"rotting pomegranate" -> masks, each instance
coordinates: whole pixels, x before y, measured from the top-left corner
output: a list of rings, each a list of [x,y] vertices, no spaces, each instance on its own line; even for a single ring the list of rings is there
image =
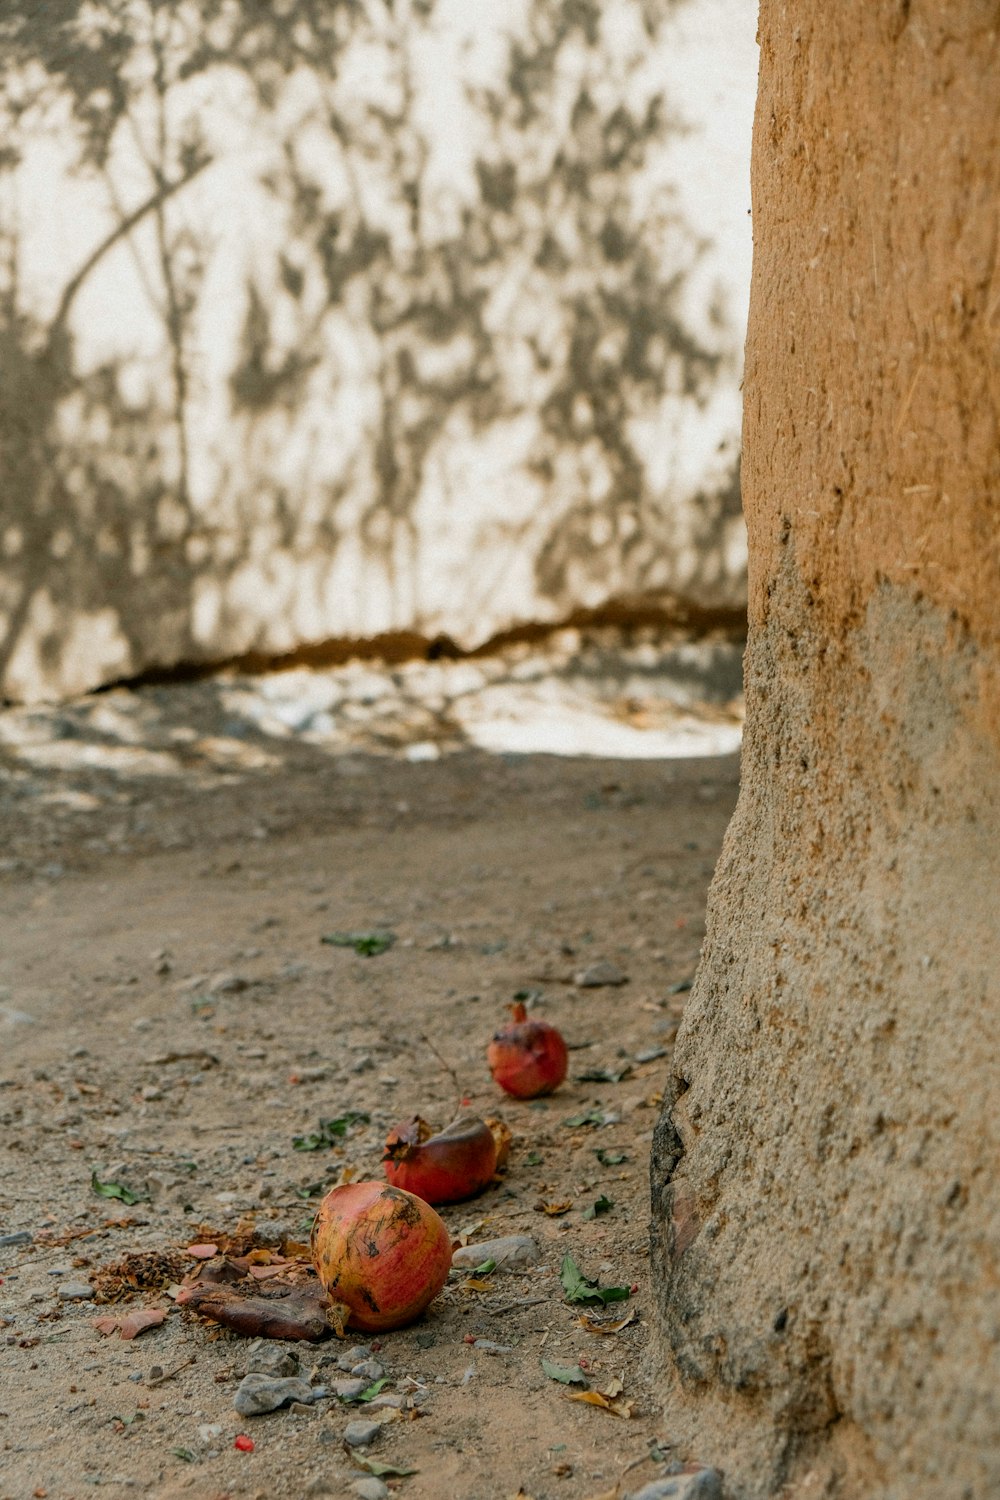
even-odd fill
[[[346,1325],[370,1333],[398,1328],[416,1319],[444,1286],[451,1263],[452,1248],[449,1232],[440,1217],[423,1199],[385,1182],[363,1181],[333,1188],[321,1202],[312,1230],[311,1253],[319,1278],[332,1300],[330,1319],[340,1332]]]
[[[529,1019],[524,1004],[517,1002],[511,1006],[512,1021],[494,1035],[487,1052],[487,1059],[494,1081],[509,1094],[519,1098],[533,1098],[553,1092],[565,1079],[568,1063],[568,1051],[561,1033],[546,1021]]]
[[[463,1115],[435,1135],[429,1123],[417,1116],[396,1127],[387,1137],[383,1162],[386,1177],[391,1184],[415,1194],[430,1204],[443,1204],[461,1201],[481,1191],[493,1180],[497,1167],[497,1144],[493,1131],[483,1120],[471,1115]]]

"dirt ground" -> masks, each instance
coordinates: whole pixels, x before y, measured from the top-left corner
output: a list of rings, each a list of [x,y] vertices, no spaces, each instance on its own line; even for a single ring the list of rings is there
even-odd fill
[[[80,715],[36,715],[18,741],[53,752],[24,757],[8,736],[0,833],[0,1237],[28,1231],[31,1241],[0,1247],[0,1498],[78,1500],[98,1489],[199,1500],[347,1495],[364,1475],[341,1442],[345,1425],[361,1416],[385,1420],[366,1457],[414,1473],[385,1479],[406,1500],[581,1499],[638,1488],[690,1454],[677,1453],[654,1387],[646,1242],[648,1150],[671,1046],[700,947],[707,884],[736,794],[734,755],[652,761],[490,754],[468,746],[435,759],[363,752],[332,755],[298,737],[268,742],[243,733],[240,763],[197,747],[221,732],[200,686],[139,695],[131,765],[80,754]],[[306,1238],[319,1194],[347,1169],[377,1177],[386,1130],[415,1111],[443,1126],[462,1093],[477,1114],[501,1113],[515,1134],[511,1166],[502,1183],[442,1214],[457,1240],[527,1232],[542,1251],[537,1268],[472,1278],[459,1272],[416,1326],[377,1339],[385,1396],[421,1394],[416,1412],[331,1401],[240,1418],[232,1399],[253,1352],[251,1343],[177,1308],[161,1289],[139,1295],[137,1304],[169,1308],[165,1323],[130,1342],[98,1334],[93,1320],[108,1309],[58,1295],[129,1252],[179,1248],[252,1219],[264,1239]],[[516,993],[563,1030],[571,1048],[569,1081],[550,1099],[521,1104],[501,1097],[485,1069],[485,1045]],[[591,1333],[564,1297],[558,1269],[568,1251],[588,1277],[633,1291],[608,1312],[633,1319],[616,1334]],[[176,728],[181,707],[194,732],[170,739],[188,758],[181,776],[142,769],[153,708]],[[581,1391],[546,1376],[544,1358],[632,1407],[631,1418],[567,1398]],[[292,1140],[351,1110],[368,1115],[332,1146],[296,1150]],[[371,957],[320,940],[339,930],[392,931],[394,945]],[[343,1344],[295,1345],[306,1379],[331,1380]],[[619,968],[627,982],[591,988],[574,981],[601,959]],[[137,1194],[134,1205],[97,1195],[91,1175]]]

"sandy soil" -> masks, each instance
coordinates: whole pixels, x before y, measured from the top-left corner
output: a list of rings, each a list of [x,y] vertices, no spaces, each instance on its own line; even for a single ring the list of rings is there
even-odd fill
[[[576,1500],[640,1487],[679,1457],[651,1381],[646,1221],[648,1149],[670,1047],[700,946],[706,887],[736,792],[736,758],[613,761],[459,751],[431,762],[360,753],[332,756],[298,738],[260,749],[243,735],[248,754],[237,767],[192,756],[187,776],[160,775],[77,756],[8,760],[0,877],[0,1236],[28,1230],[33,1242],[0,1249],[0,1495],[5,1500],[143,1491],[156,1498],[347,1496],[361,1475],[341,1444],[345,1424],[360,1416],[388,1417],[368,1456],[416,1473],[386,1482],[411,1500],[493,1500],[522,1493],[537,1500]],[[455,1108],[456,1085],[479,1113],[501,1112],[515,1134],[510,1173],[477,1200],[442,1212],[455,1237],[530,1232],[541,1247],[541,1266],[522,1275],[496,1273],[474,1288],[459,1274],[416,1326],[381,1338],[387,1395],[427,1388],[417,1419],[330,1402],[241,1419],[232,1398],[250,1356],[250,1343],[172,1307],[164,1324],[130,1343],[98,1335],[93,1304],[61,1301],[56,1290],[133,1251],[176,1247],[251,1217],[264,1235],[307,1234],[318,1192],[348,1168],[377,1176],[385,1130],[415,1111],[442,1125]],[[484,1065],[485,1043],[519,990],[571,1043],[570,1080],[552,1099],[524,1105],[500,1099]],[[636,1288],[624,1308],[636,1317],[616,1335],[589,1333],[564,1298],[557,1271],[567,1250],[593,1279]],[[631,1419],[566,1399],[572,1390],[543,1374],[541,1359],[582,1370],[594,1391],[620,1381]],[[349,1110],[370,1115],[333,1148],[296,1151],[292,1139]],[[395,945],[373,958],[321,943],[325,932],[391,929]],[[306,1376],[329,1380],[342,1345],[296,1345]],[[582,988],[573,977],[602,958],[620,967],[627,984]],[[96,1195],[92,1173],[141,1195],[132,1207]],[[195,716],[202,688],[170,701]],[[77,743],[50,727],[33,745]],[[584,1214],[603,1195],[614,1207],[592,1219]],[[147,1293],[139,1303],[171,1307],[162,1293]],[[621,1081],[578,1080],[604,1068]],[[253,1438],[252,1454],[233,1447],[239,1433]]]

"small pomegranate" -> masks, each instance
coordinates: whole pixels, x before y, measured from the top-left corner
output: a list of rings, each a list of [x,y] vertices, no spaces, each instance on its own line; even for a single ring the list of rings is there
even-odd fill
[[[460,1116],[439,1133],[434,1134],[430,1125],[420,1117],[414,1117],[394,1129],[387,1138],[383,1163],[389,1183],[415,1194],[430,1204],[454,1203],[473,1196],[492,1182],[497,1166],[497,1147],[493,1132],[485,1122],[473,1115]]]
[[[330,1319],[342,1330],[345,1324],[364,1332],[377,1332],[401,1327],[417,1318],[444,1286],[451,1264],[452,1248],[449,1232],[440,1217],[423,1199],[385,1182],[363,1181],[333,1188],[320,1204],[311,1234],[311,1253],[319,1278],[334,1304]]]
[[[487,1059],[494,1081],[508,1093],[519,1098],[533,1098],[553,1092],[565,1079],[568,1063],[568,1050],[561,1034],[553,1025],[541,1020],[529,1020],[523,1003],[518,1002],[510,1006],[513,1021],[495,1034],[488,1048]]]

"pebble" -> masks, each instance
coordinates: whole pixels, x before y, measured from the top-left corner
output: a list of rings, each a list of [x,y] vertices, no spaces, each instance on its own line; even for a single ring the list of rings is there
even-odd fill
[[[487,1260],[494,1260],[496,1264],[495,1270],[499,1272],[511,1267],[519,1267],[536,1263],[539,1259],[539,1252],[536,1242],[528,1235],[513,1235],[461,1247],[454,1252],[451,1263],[454,1268],[473,1269]]]
[[[33,1242],[33,1234],[27,1230],[21,1230],[0,1235],[0,1247],[25,1245]]]
[[[292,1401],[300,1401],[307,1404],[313,1401],[317,1393],[306,1381],[300,1378],[275,1378],[259,1373],[249,1373],[244,1378],[234,1396],[234,1406],[239,1415],[250,1416],[270,1412]]]
[[[360,1500],[388,1500],[390,1492],[385,1482],[375,1476],[371,1476],[357,1481],[352,1485],[352,1492]]]
[[[358,1419],[347,1424],[343,1434],[343,1440],[350,1447],[366,1447],[372,1443],[380,1430],[380,1424],[374,1421]]]
[[[276,1378],[294,1377],[300,1375],[300,1362],[294,1353],[277,1347],[265,1345],[252,1352],[247,1368],[248,1373],[265,1375]]]
[[[653,1046],[640,1051],[635,1054],[635,1061],[640,1064],[647,1063],[661,1058],[667,1055],[667,1049],[659,1046]]]
[[[385,1373],[384,1367],[375,1359],[364,1359],[351,1368],[350,1374],[357,1378],[364,1378],[370,1383],[381,1379]]]
[[[628,1495],[625,1500],[722,1500],[722,1474],[715,1468],[703,1468],[693,1473],[683,1473],[659,1479]]]
[[[348,1402],[357,1400],[360,1396],[369,1386],[371,1382],[364,1379],[344,1379],[332,1381],[330,1388],[340,1400]]]
[[[607,960],[599,960],[574,974],[574,983],[581,988],[592,988],[624,985],[627,981],[627,976],[619,966]]]
[[[61,1283],[57,1288],[57,1294],[60,1299],[66,1301],[89,1300],[93,1297],[93,1290],[90,1284],[81,1282],[70,1282]]]
[[[477,1338],[474,1342],[473,1347],[484,1351],[488,1353],[501,1353],[512,1352],[512,1346],[505,1345],[486,1338]]]

